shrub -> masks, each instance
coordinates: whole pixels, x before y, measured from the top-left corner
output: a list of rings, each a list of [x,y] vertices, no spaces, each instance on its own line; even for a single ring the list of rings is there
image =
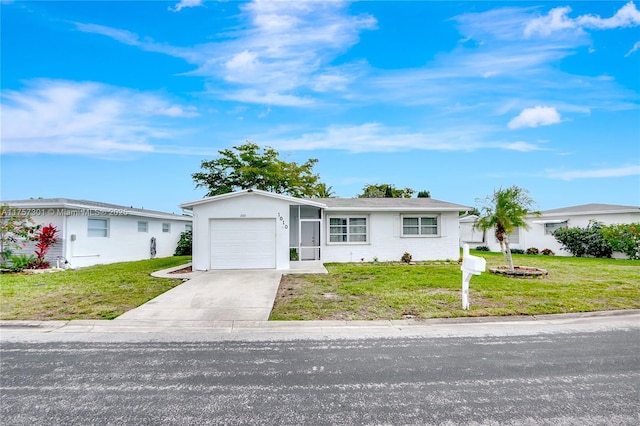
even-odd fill
[[[511,252],[513,254],[525,254],[525,251],[523,249],[519,249],[515,248],[514,250],[512,247]]]
[[[640,223],[632,223],[628,224],[616,224],[602,227],[601,231],[604,238],[611,247],[613,251],[617,251],[625,253],[630,259],[640,259]]]
[[[57,228],[50,223],[49,225],[45,226],[37,232],[35,239],[36,243],[35,245],[36,249],[35,252],[36,256],[35,267],[37,269],[46,269],[51,265],[45,258],[45,256],[49,250],[57,241]]]
[[[290,261],[297,261],[299,260],[299,256],[298,249],[296,248],[290,248]]]
[[[31,255],[23,254],[13,255],[10,258],[11,266],[11,270],[16,272],[20,272],[26,269],[35,267],[37,260],[35,256]]]
[[[547,248],[546,248],[541,251],[542,256],[543,255],[549,255],[554,256],[555,254],[551,249]]]
[[[562,250],[568,251],[573,255],[577,257],[589,256],[603,258],[610,258],[613,250],[611,246],[605,239],[602,233],[602,224],[592,220],[586,228],[575,227],[571,228],[561,228],[556,230],[553,234],[556,239],[562,246]]]
[[[477,246],[475,249],[475,250],[480,251],[488,251],[486,252],[490,251],[488,247],[486,246]]]
[[[20,209],[14,209],[6,205],[0,205],[0,265],[5,266],[14,251],[25,247],[28,241],[32,241],[36,232],[40,229],[40,225],[36,225],[29,215],[23,215]]]
[[[412,255],[410,253],[406,252],[402,255],[401,260],[401,261],[406,263],[408,264],[410,263],[412,259]]]
[[[534,247],[531,247],[526,250],[526,254],[531,255],[535,255],[539,254],[539,250],[538,249]]]
[[[177,247],[174,253],[174,256],[192,255],[192,231],[186,231],[181,233],[180,238],[178,242]]]

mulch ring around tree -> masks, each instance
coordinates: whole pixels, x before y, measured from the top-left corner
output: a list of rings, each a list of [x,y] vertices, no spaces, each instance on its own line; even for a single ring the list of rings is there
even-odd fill
[[[494,274],[520,278],[534,278],[548,275],[548,271],[544,269],[532,267],[520,266],[515,266],[513,271],[510,270],[508,266],[500,266],[495,268],[489,268],[489,271]]]

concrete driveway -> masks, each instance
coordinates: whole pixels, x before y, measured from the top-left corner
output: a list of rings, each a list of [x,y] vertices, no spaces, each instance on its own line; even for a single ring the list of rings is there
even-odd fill
[[[269,270],[218,270],[201,273],[194,278],[162,294],[139,307],[125,313],[114,320],[199,321],[234,320],[263,321],[267,320],[272,309],[281,277],[283,271]]]

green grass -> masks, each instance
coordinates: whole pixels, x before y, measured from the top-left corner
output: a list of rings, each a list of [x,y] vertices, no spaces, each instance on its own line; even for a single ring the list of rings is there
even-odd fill
[[[272,314],[271,320],[348,319],[381,319],[428,318],[497,315],[524,315],[640,308],[640,261],[513,255],[516,265],[540,267],[549,271],[548,277],[532,279],[509,278],[486,273],[472,278],[470,288],[471,310],[461,310],[461,272],[457,262],[434,262],[416,265],[384,264],[328,264],[329,275],[288,275],[283,278]],[[180,279],[160,279],[149,276],[151,272],[187,263],[191,257],[184,256],[104,265],[48,274],[0,274],[0,319],[49,320],[92,319],[112,319],[138,306],[181,283]],[[502,265],[504,261],[500,253],[473,252],[487,259],[488,267]]]
[[[152,272],[187,263],[191,260],[191,256],[179,256],[167,258],[93,266],[76,270],[42,274],[0,274],[0,319],[5,320],[21,319],[27,320],[111,319],[138,306],[181,283],[179,279],[154,278],[148,275]]]
[[[283,278],[271,317],[272,320],[305,320],[328,319],[369,320],[377,319],[432,318],[495,315],[526,315],[640,308],[640,261],[521,255],[514,255],[515,265],[539,267],[550,271],[547,277],[529,279],[502,277],[487,272],[471,278],[470,289],[471,310],[461,310],[461,271],[457,262],[434,262],[417,265],[353,264],[328,264],[329,275],[290,275]],[[473,252],[487,260],[487,267],[501,266],[504,262],[501,253]]]

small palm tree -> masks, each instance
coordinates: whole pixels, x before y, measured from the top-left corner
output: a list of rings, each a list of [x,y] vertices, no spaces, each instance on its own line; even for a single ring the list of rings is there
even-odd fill
[[[501,250],[504,255],[509,267],[512,272],[514,268],[511,252],[508,235],[514,231],[517,227],[527,229],[530,227],[526,221],[527,216],[534,215],[540,215],[540,213],[531,209],[534,203],[527,190],[514,185],[508,188],[495,190],[493,195],[486,197],[481,208],[481,216],[475,226],[485,231],[489,229],[494,228],[496,238],[500,244]]]
[[[317,195],[315,195],[319,198],[330,198],[335,197],[335,194],[332,186],[328,186],[324,183],[318,183],[316,187]]]

